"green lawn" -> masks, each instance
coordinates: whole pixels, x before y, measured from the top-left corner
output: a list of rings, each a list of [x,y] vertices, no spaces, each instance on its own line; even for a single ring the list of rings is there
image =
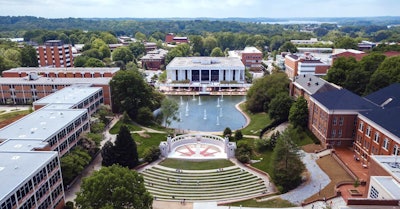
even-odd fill
[[[118,121],[109,131],[110,134],[118,134],[119,131],[121,126],[124,125],[126,125],[130,131],[141,131],[142,129],[142,128],[134,124],[125,124],[121,121]]]
[[[147,149],[152,146],[156,146],[158,147],[161,141],[166,141],[167,134],[153,133],[146,133],[142,134],[142,136],[136,133],[132,134],[132,136],[135,141],[137,145],[137,149],[139,154],[139,157],[142,158],[145,151]]]
[[[297,206],[293,204],[286,200],[280,199],[281,198],[277,198],[271,200],[259,202],[253,199],[249,200],[241,201],[229,204],[227,205],[233,206],[237,206],[237,207],[241,206],[246,207],[265,208],[282,208],[291,207],[295,207]]]
[[[0,117],[0,122],[10,119],[14,118],[15,117],[23,115],[27,115],[27,114],[31,113],[31,110],[24,110],[18,111],[20,110],[16,110],[11,112],[1,114]]]
[[[222,159],[220,160],[197,161],[183,160],[171,159],[167,159],[162,162],[159,164],[166,167],[183,169],[184,170],[206,170],[222,168],[232,166],[234,165],[231,161]]]
[[[245,107],[245,103],[243,103],[238,107],[250,117],[250,124],[246,127],[242,129],[242,134],[247,135],[254,135],[259,136],[261,130],[271,123],[271,121],[267,113],[258,113],[254,114],[247,111]]]

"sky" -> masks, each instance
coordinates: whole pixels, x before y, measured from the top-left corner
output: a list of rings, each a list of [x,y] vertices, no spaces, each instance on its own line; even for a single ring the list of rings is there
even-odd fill
[[[400,0],[0,0],[0,16],[32,16],[50,18],[60,18],[77,17],[88,18],[92,17],[103,18],[116,18],[121,17],[144,18],[165,18],[176,17],[185,18],[208,17],[218,18],[237,17],[242,17],[246,18],[257,17],[279,18],[286,17],[347,17],[400,16]]]

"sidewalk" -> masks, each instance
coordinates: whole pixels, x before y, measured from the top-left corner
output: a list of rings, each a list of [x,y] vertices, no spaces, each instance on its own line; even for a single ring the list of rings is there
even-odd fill
[[[81,182],[82,184],[82,179],[86,177],[91,175],[94,171],[95,170],[99,170],[101,167],[102,158],[100,152],[92,161],[73,182],[67,189],[67,185],[64,185],[65,191],[65,200],[66,202],[70,201],[74,202],[75,197],[76,199],[76,193],[80,190]],[[104,138],[102,142],[101,143],[100,148],[102,148],[107,141],[112,140],[110,141],[115,141],[117,135],[113,135],[109,133],[109,129],[114,126],[116,122],[118,122],[119,118],[117,117],[112,119],[112,120],[103,133]]]

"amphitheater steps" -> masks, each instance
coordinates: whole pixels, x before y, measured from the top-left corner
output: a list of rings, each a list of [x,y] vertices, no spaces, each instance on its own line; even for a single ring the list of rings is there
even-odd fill
[[[142,171],[141,173],[144,178],[147,190],[155,197],[159,200],[181,200],[185,199],[187,201],[224,201],[234,199],[243,199],[256,197],[265,194],[267,190],[265,183],[262,179],[251,173],[236,166],[227,167],[222,169],[206,170],[179,170],[157,165]]]

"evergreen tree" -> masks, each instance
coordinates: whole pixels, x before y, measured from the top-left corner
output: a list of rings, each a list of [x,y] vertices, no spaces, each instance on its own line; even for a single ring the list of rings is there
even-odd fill
[[[114,146],[112,142],[108,141],[104,144],[104,145],[101,152],[102,158],[102,165],[105,166],[110,166],[114,164],[115,164],[116,160],[115,160],[116,158],[114,150],[113,151]]]
[[[274,151],[272,159],[273,159],[273,167],[272,176],[274,181],[278,186],[279,190],[283,193],[295,188],[302,183],[302,179],[301,174],[305,170],[305,166],[299,157],[298,148],[291,139],[296,137],[295,131],[291,130],[286,130],[278,139]]]
[[[122,166],[130,168],[133,168],[138,165],[139,161],[138,160],[138,156],[137,147],[135,142],[130,133],[129,129],[125,126],[123,124],[120,129],[119,133],[117,136],[114,147],[112,149],[116,157],[115,162],[116,163]]]

